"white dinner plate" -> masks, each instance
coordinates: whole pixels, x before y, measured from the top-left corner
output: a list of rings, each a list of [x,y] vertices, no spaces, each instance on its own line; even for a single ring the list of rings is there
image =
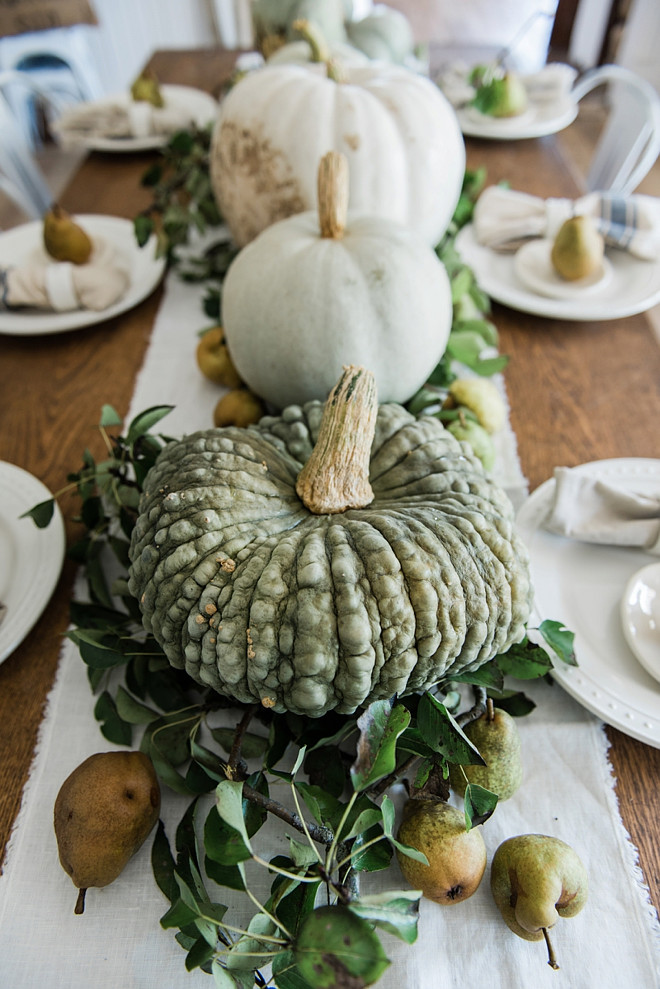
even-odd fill
[[[130,270],[130,284],[125,294],[114,304],[100,311],[86,309],[63,312],[45,312],[34,309],[17,310],[12,312],[0,311],[0,334],[29,335],[48,334],[79,329],[110,319],[134,307],[151,293],[162,277],[165,267],[165,259],[155,257],[156,241],[153,236],[143,248],[138,246],[132,221],[118,217],[89,214],[82,214],[74,217],[92,238],[98,236],[113,244]],[[0,233],[0,269],[24,263],[42,243],[43,222],[38,220]]]
[[[660,686],[636,659],[625,640],[620,617],[620,602],[631,576],[651,560],[649,554],[634,548],[588,544],[547,532],[542,526],[551,506],[555,480],[550,479],[536,489],[524,503],[517,514],[517,527],[530,552],[532,580],[535,592],[535,620],[555,619],[575,633],[576,668],[559,664],[552,674],[569,694],[604,721],[629,735],[660,749]],[[606,460],[582,465],[573,469],[616,482],[618,487],[648,495],[660,491],[660,460],[635,458]]]
[[[4,619],[0,624],[0,662],[4,661],[24,639],[40,617],[48,603],[59,578],[65,553],[65,533],[63,520],[58,505],[49,526],[40,530],[30,518],[19,518],[23,513],[51,497],[51,492],[34,476],[13,464],[0,461],[0,601],[5,607]]]
[[[506,118],[496,118],[482,114],[471,107],[462,107],[455,110],[462,133],[466,136],[497,140],[517,140],[535,138],[556,133],[570,125],[577,116],[578,106],[575,100],[568,95],[553,101],[530,101],[527,110],[518,117]]]
[[[630,578],[621,600],[621,616],[623,631],[629,646],[641,664],[656,680],[660,681],[660,562],[645,565]]]
[[[516,310],[550,318],[578,321],[596,321],[623,318],[646,310],[660,301],[660,261],[643,261],[624,251],[611,249],[606,252],[611,268],[611,276],[599,289],[577,297],[563,298],[552,298],[530,290],[515,273],[515,254],[497,252],[477,242],[472,223],[459,230],[455,243],[462,260],[471,268],[481,288],[493,299]]]
[[[197,126],[202,127],[215,121],[218,111],[218,103],[216,99],[204,91],[189,86],[162,84],[160,88],[166,106],[174,109],[183,108],[189,113]],[[89,150],[118,153],[131,153],[163,148],[172,135],[166,133],[142,136],[113,138],[96,135],[81,136],[80,143]],[[128,105],[131,99],[130,93],[124,92],[87,105],[89,106]]]

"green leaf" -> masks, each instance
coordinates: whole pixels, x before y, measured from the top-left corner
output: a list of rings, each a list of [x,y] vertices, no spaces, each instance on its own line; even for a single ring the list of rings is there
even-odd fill
[[[272,962],[272,969],[274,981],[277,989],[315,989],[304,978],[296,965],[294,953],[290,950],[286,950],[276,955]]]
[[[99,428],[107,428],[117,426],[121,426],[123,420],[112,406],[108,404],[104,404],[102,407],[99,423]]]
[[[362,871],[371,872],[380,871],[389,867],[393,853],[392,846],[382,833],[381,828],[376,826],[357,836],[353,843],[351,851],[351,865],[358,872]],[[381,834],[384,839],[366,847],[365,846]]]
[[[251,989],[255,985],[253,973],[237,971],[230,972],[225,968],[221,959],[217,957],[213,961],[211,970],[214,980],[215,989]]]
[[[184,928],[193,922],[196,916],[196,911],[187,906],[179,896],[172,904],[172,905],[160,919],[160,924],[164,929],[179,928]]]
[[[151,851],[151,862],[153,874],[157,884],[162,893],[173,903],[178,897],[178,887],[174,876],[175,864],[170,848],[163,823],[159,819]]]
[[[503,690],[501,691],[489,691],[489,695],[497,702],[497,706],[501,708],[512,716],[517,717],[526,716],[536,708],[536,704],[522,692],[511,690]]]
[[[290,856],[294,864],[298,868],[305,867],[313,864],[318,861],[315,849],[307,842],[303,843],[289,837],[289,850]]]
[[[140,703],[134,699],[123,686],[119,685],[117,691],[115,698],[116,708],[119,715],[123,720],[131,724],[148,724],[158,718],[158,713],[154,710]]]
[[[451,298],[453,303],[458,302],[469,290],[474,278],[472,271],[467,267],[462,267],[451,280]]]
[[[358,916],[398,937],[410,945],[417,940],[417,925],[421,890],[391,890],[386,892],[363,896],[349,904],[349,909]]]
[[[296,789],[301,795],[316,821],[320,824],[334,829],[341,818],[345,805],[320,787],[297,781],[295,785]]]
[[[497,794],[477,784],[467,783],[464,798],[464,812],[467,832],[473,827],[483,824],[489,819],[495,809],[499,799]]]
[[[450,682],[455,683],[465,683],[473,685],[496,689],[501,689],[504,681],[503,674],[496,662],[492,661],[485,664],[475,671],[462,673],[456,675],[452,674]]]
[[[411,716],[407,708],[401,704],[393,705],[392,700],[375,701],[362,713],[357,722],[360,732],[357,747],[356,758],[350,770],[354,790],[361,791],[391,773],[396,765],[396,741],[409,724]]]
[[[247,760],[261,757],[266,751],[268,747],[268,740],[266,737],[247,732],[242,736],[241,749],[241,755]],[[235,734],[234,730],[230,728],[216,728],[211,730],[211,735],[227,753],[231,752],[232,747]]]
[[[187,971],[192,971],[212,959],[215,952],[215,947],[209,944],[205,937],[199,937],[190,949],[186,957],[185,964]]]
[[[118,714],[114,701],[108,691],[104,691],[99,697],[94,709],[95,718],[101,723],[101,731],[105,738],[116,744],[130,746],[132,741],[132,730],[131,725],[126,723]]]
[[[246,830],[243,808],[242,792],[243,784],[235,781],[225,780],[216,786],[216,799],[218,812],[223,820],[240,834],[246,848],[252,853],[250,839]]]
[[[137,440],[145,434],[174,408],[174,406],[168,405],[150,407],[135,417],[130,424],[127,435],[127,441],[129,445],[133,445]]]
[[[31,518],[37,527],[41,529],[48,526],[53,517],[55,509],[55,502],[54,498],[50,498],[34,506],[30,509],[18,517],[21,518]]]
[[[569,665],[578,666],[574,649],[574,641],[575,637],[574,633],[568,630],[562,623],[551,620],[545,620],[539,625],[538,630],[548,645],[559,658],[560,660]]]
[[[552,670],[552,662],[546,651],[540,646],[526,639],[521,643],[513,645],[507,652],[496,657],[496,661],[503,674],[524,680],[531,679],[536,679],[544,676]]]
[[[274,946],[272,942],[260,940],[259,935],[266,935],[270,937],[276,934],[277,928],[270,918],[262,913],[257,913],[251,919],[247,927],[248,935],[241,935],[226,956],[227,968],[232,969],[253,971],[259,966],[268,963]],[[267,953],[259,957],[257,953],[263,950]]]
[[[301,976],[317,989],[346,989],[348,985],[363,986],[371,985],[378,980],[390,963],[372,926],[343,906],[327,906],[315,910],[305,919],[294,945],[294,956]]]
[[[249,846],[244,840],[240,832],[221,818],[217,806],[212,806],[205,821],[204,832],[204,843],[207,857],[224,867],[233,866],[250,858],[251,854]],[[230,875],[235,881],[235,874]]]
[[[385,794],[381,806],[383,821],[383,829],[386,836],[392,844],[406,855],[428,866],[428,860],[425,854],[412,847],[401,842],[393,836],[393,831],[395,820],[395,808],[391,799]]]
[[[146,245],[154,231],[154,223],[152,219],[146,216],[139,216],[134,219],[134,233],[139,247],[142,247]]]
[[[417,726],[422,736],[435,751],[445,757],[449,762],[474,765],[486,765],[477,749],[468,738],[446,707],[434,698],[430,693],[426,692],[421,698],[417,713]]]

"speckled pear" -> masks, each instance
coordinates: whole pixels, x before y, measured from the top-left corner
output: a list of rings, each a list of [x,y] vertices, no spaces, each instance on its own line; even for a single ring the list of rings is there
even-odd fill
[[[160,787],[152,762],[146,754],[138,751],[114,751],[94,754],[81,763],[61,785],[54,807],[54,824],[61,865],[80,891],[74,912],[81,914],[84,910],[85,893],[88,887],[103,887],[114,881],[145,840],[158,820],[160,808]]]
[[[521,785],[523,772],[521,753],[521,740],[515,720],[504,710],[489,706],[488,710],[480,717],[464,727],[464,732],[477,749],[487,765],[468,765],[461,767],[453,764],[450,768],[450,785],[460,794],[464,794],[468,782],[477,784],[497,794],[500,800],[509,799]]]
[[[570,846],[558,838],[541,834],[525,834],[509,838],[498,847],[493,858],[491,868],[491,889],[495,902],[509,928],[521,938],[531,941],[547,940],[549,952],[549,964],[554,968],[558,967],[547,933],[561,917],[567,918],[575,916],[585,905],[588,894],[588,879],[585,867],[578,855]]]
[[[476,827],[467,832],[464,814],[448,803],[428,800],[412,799],[404,807],[403,818],[398,834],[399,841],[425,854],[429,864],[424,864],[397,850],[397,858],[403,875],[413,888],[422,890],[424,897],[442,905],[450,905],[469,898],[478,888],[486,868],[487,854],[481,831]]]

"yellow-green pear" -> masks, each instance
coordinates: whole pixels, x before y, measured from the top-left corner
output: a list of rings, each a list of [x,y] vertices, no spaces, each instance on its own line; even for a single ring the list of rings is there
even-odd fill
[[[54,259],[61,262],[67,261],[78,265],[85,264],[90,258],[93,248],[92,240],[81,226],[74,221],[67,211],[55,202],[43,216],[43,240],[46,251]]]
[[[54,807],[54,825],[61,865],[80,892],[75,909],[78,914],[84,911],[85,894],[88,887],[103,887],[114,881],[145,840],[158,820],[160,808],[160,786],[152,763],[147,755],[138,751],[114,751],[94,754],[81,763],[61,785]]]
[[[496,118],[506,118],[520,116],[528,108],[528,98],[525,86],[519,75],[513,71],[507,71],[503,75],[485,80],[478,89],[473,104],[483,113]]]
[[[556,234],[551,249],[551,263],[556,272],[566,281],[577,281],[587,277],[599,269],[602,265],[604,253],[604,241],[593,220],[587,215],[579,215],[566,219]]]
[[[429,864],[425,865],[397,849],[397,858],[404,877],[413,888],[421,890],[426,898],[443,905],[453,904],[469,898],[477,889],[485,872],[487,853],[481,833],[476,827],[467,832],[464,814],[451,805],[441,801],[410,799],[404,807],[402,822],[398,834],[399,841],[425,854]]]
[[[549,964],[554,968],[558,967],[548,934],[560,918],[574,917],[585,905],[588,895],[588,879],[585,867],[578,855],[568,844],[555,837],[539,834],[524,834],[507,839],[496,850],[491,866],[491,890],[496,904],[509,928],[521,938],[531,941],[546,940],[549,953]]]
[[[147,102],[156,107],[160,108],[164,106],[164,101],[160,87],[159,81],[153,72],[144,71],[135,79],[131,86],[130,91],[132,99],[137,102]]]
[[[449,780],[453,789],[463,796],[468,782],[477,784],[497,794],[500,800],[509,799],[521,784],[523,774],[520,737],[515,720],[505,711],[495,707],[490,702],[488,708],[482,716],[466,725],[463,730],[485,761],[487,765],[450,766]]]

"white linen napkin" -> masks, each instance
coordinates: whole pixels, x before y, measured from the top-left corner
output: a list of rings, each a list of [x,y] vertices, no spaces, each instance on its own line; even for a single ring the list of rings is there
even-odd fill
[[[35,252],[34,256],[24,263],[0,271],[0,309],[13,310],[27,307],[59,312],[83,309],[101,311],[109,307],[124,295],[130,284],[130,274],[113,245],[100,238],[95,238],[91,257],[87,263],[81,265],[51,260],[43,251]]]
[[[129,100],[124,101],[113,101],[76,105],[68,109],[52,124],[52,128],[59,141],[66,146],[91,137],[122,139],[172,134],[178,130],[189,128],[195,121],[195,114],[184,105],[166,104],[162,107],[156,107],[146,102]]]
[[[649,496],[625,490],[581,471],[560,466],[554,470],[555,485],[551,509],[543,526],[550,532],[585,542],[612,545],[641,547],[654,554],[660,554],[660,496]]]
[[[657,260],[660,256],[660,198],[636,194],[625,198],[606,193],[592,192],[576,200],[557,198],[545,199],[499,186],[489,186],[481,194],[475,206],[473,224],[476,239],[480,244],[501,251],[515,251],[527,240],[538,237],[553,239],[564,221],[574,215],[588,215],[593,218],[607,245],[624,250],[643,260]]]
[[[562,63],[551,63],[534,73],[525,74],[520,77],[531,101],[539,103],[550,103],[566,98],[569,94],[577,73],[573,67]],[[460,61],[453,61],[444,68],[437,81],[445,96],[456,109],[469,104],[474,98],[477,91],[470,81],[470,75],[474,66],[470,66]]]

